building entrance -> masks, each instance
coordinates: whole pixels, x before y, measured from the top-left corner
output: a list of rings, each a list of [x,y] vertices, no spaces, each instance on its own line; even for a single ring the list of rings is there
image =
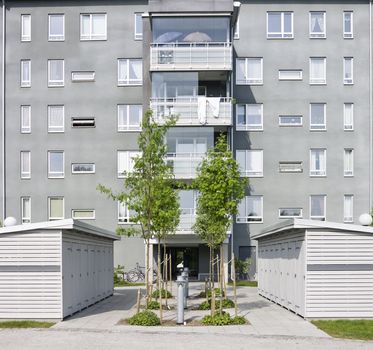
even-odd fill
[[[172,268],[172,272],[173,278],[177,278],[176,277],[184,267],[188,267],[190,272],[189,274],[190,278],[194,279],[198,279],[199,265],[199,247],[168,247],[167,249],[170,255],[171,253]]]

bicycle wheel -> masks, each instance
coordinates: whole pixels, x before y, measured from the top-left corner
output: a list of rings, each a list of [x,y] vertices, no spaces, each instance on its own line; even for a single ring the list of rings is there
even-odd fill
[[[138,281],[139,279],[139,275],[137,271],[136,270],[132,270],[127,273],[127,280],[130,282],[134,283]]]

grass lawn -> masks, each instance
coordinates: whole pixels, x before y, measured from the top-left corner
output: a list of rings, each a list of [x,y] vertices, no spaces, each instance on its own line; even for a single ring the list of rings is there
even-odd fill
[[[313,324],[331,336],[339,338],[355,339],[366,340],[373,340],[373,320],[316,320],[312,322]]]
[[[55,324],[56,323],[50,322],[42,322],[36,321],[27,320],[23,321],[6,321],[0,322],[0,328],[49,328]]]
[[[135,286],[145,286],[145,283],[133,283],[125,281],[120,281],[119,283],[115,283],[114,286],[114,287],[118,287]]]
[[[252,287],[256,287],[258,286],[258,282],[256,281],[252,281],[243,280],[239,281],[236,281],[236,286],[243,286]],[[233,286],[233,282],[229,282],[228,285]]]

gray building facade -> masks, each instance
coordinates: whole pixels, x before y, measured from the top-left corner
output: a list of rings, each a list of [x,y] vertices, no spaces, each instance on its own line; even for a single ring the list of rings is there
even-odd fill
[[[136,156],[142,111],[151,108],[160,122],[170,114],[179,115],[178,125],[169,132],[166,140],[169,150],[168,161],[179,180],[192,181],[197,164],[221,132],[226,134],[244,176],[250,177],[250,184],[225,245],[226,261],[233,251],[240,259],[255,257],[256,247],[249,237],[267,225],[292,217],[341,222],[358,222],[358,216],[372,208],[372,17],[370,1],[243,1],[239,3],[228,0],[183,1],[179,0],[51,1],[4,1],[2,21],[2,124],[1,202],[2,218],[12,216],[24,223],[75,217],[109,230],[131,223],[129,210],[104,197],[95,189],[100,183],[119,191],[123,185],[122,171],[131,169],[131,157]],[[167,243],[175,263],[190,264],[196,277],[203,278],[208,271],[208,250],[195,236],[191,228],[194,220],[196,193],[183,191],[180,195],[182,210],[180,229]],[[129,238],[116,243],[115,264],[124,264],[126,270],[138,263],[144,267],[144,247],[141,238]]]

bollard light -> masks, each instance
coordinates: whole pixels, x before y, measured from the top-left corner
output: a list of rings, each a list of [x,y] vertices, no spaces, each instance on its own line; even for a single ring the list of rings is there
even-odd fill
[[[184,289],[184,300],[185,300],[184,304],[184,308],[187,308],[187,302],[188,292],[189,294],[188,289],[189,289],[188,284],[188,273],[186,272],[182,272],[181,275],[183,278],[185,282]]]
[[[184,316],[185,298],[186,300],[184,291],[186,282],[183,276],[177,276],[177,282],[176,280],[177,286],[177,324],[184,324]]]

